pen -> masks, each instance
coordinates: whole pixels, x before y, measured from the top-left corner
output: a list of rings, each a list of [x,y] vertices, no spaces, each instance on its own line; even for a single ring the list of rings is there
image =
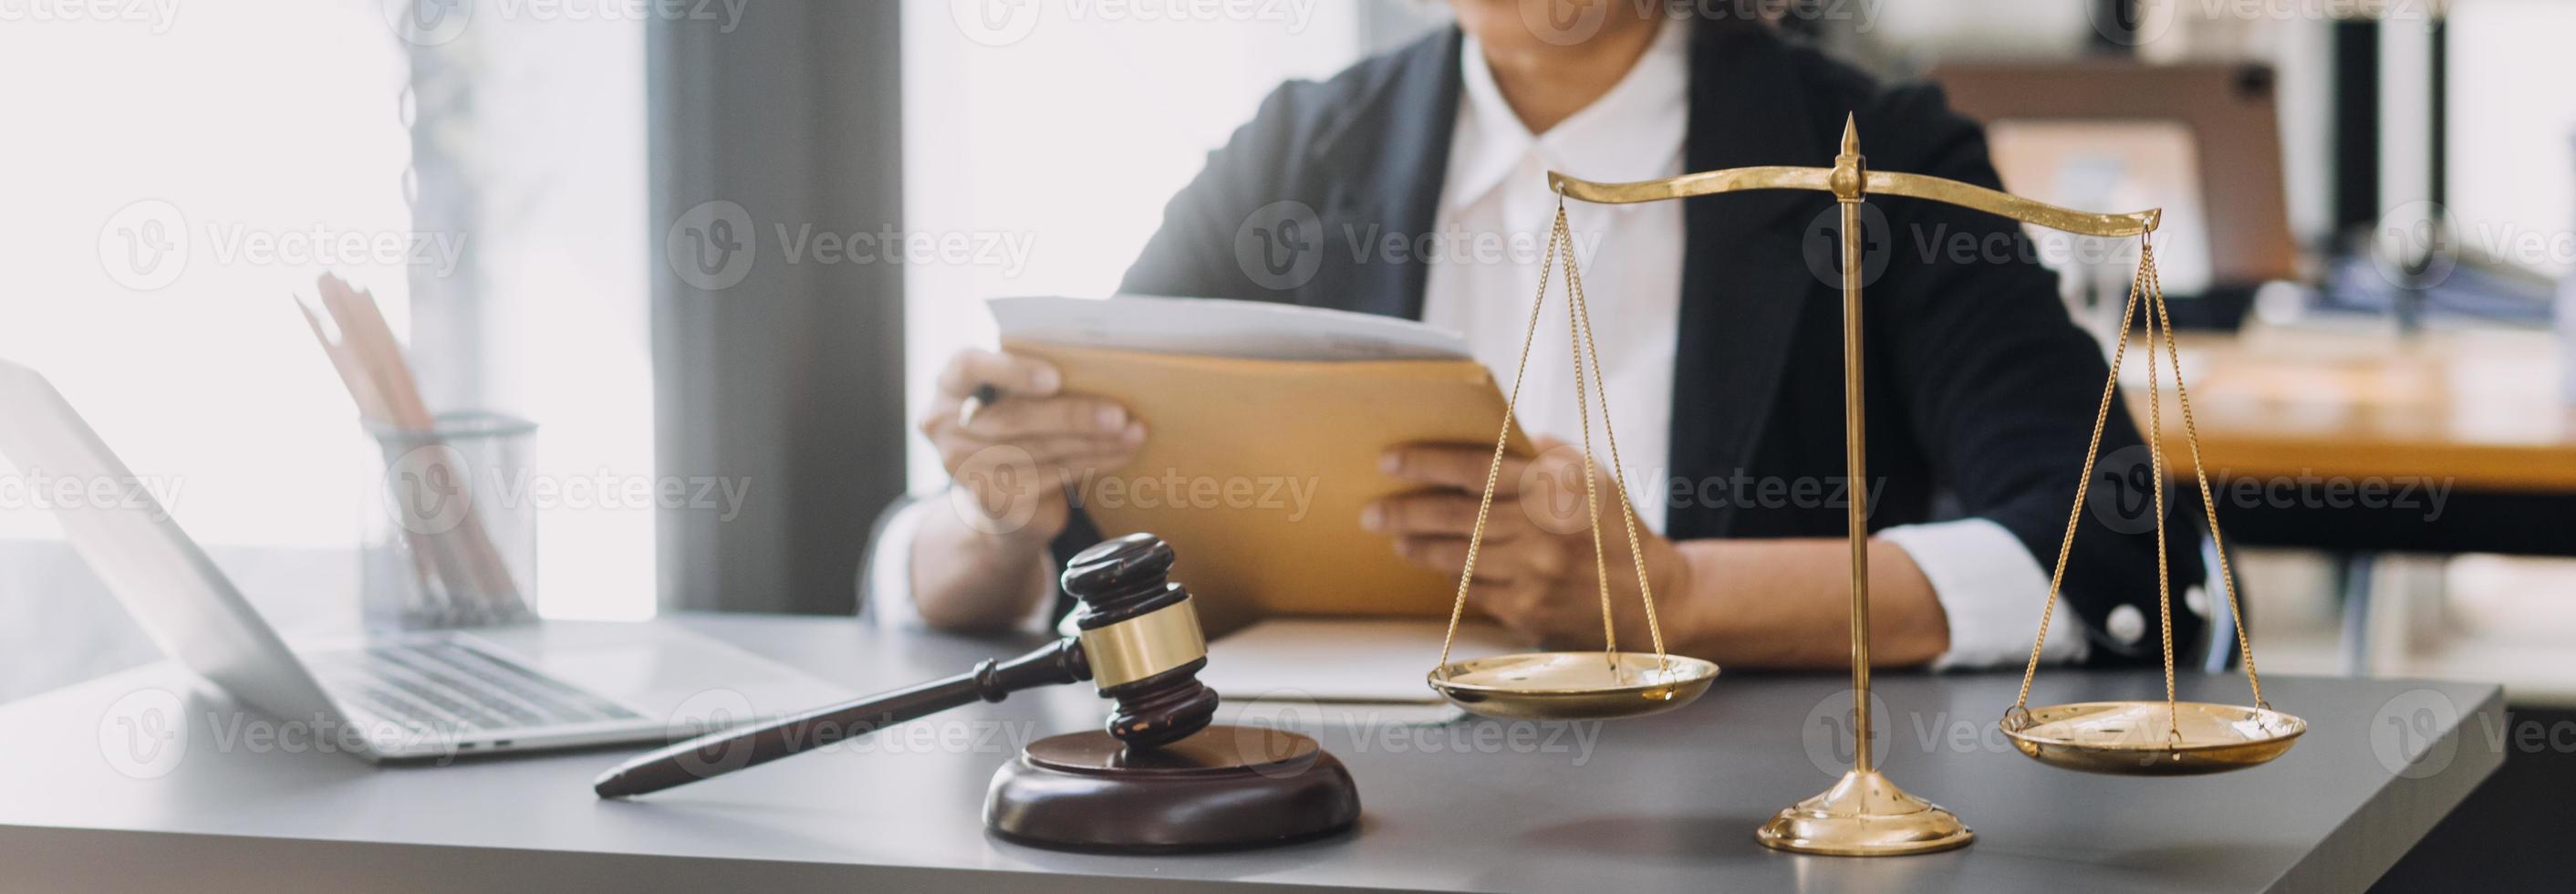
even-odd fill
[[[974,418],[982,409],[999,400],[1002,396],[1000,390],[992,384],[984,383],[977,386],[960,407],[957,418],[958,426],[963,427],[971,424]]]

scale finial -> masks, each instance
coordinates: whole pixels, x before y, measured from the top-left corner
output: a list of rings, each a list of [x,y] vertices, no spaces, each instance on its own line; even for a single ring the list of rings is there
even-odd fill
[[[1856,127],[1856,117],[1854,113],[1847,112],[1845,127],[1842,133],[1840,150],[1842,154],[1849,155],[1858,154]]]

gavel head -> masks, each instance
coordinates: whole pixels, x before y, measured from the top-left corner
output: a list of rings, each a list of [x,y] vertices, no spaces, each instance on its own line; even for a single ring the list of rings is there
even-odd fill
[[[1074,619],[1097,690],[1118,703],[1107,731],[1128,745],[1149,747],[1173,742],[1208,726],[1220,699],[1195,677],[1206,664],[1205,640],[1187,590],[1167,578],[1175,556],[1169,545],[1150,533],[1138,533],[1102,542],[1074,556],[1061,577],[1062,586],[1082,603]]]

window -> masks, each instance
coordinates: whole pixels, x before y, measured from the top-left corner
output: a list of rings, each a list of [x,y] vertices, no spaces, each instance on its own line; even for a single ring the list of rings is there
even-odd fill
[[[0,243],[10,246],[11,274],[0,297],[0,354],[46,372],[141,478],[164,480],[172,511],[203,544],[261,549],[351,548],[376,471],[351,403],[287,298],[331,270],[376,293],[400,334],[447,307],[414,307],[411,278],[424,275],[475,296],[470,330],[413,348],[435,405],[507,410],[540,422],[537,476],[650,475],[651,442],[641,20],[568,14],[576,4],[476,5],[462,25],[411,43],[393,25],[404,12],[373,1],[311,4],[93,4],[32,0],[0,8],[0,123],[10,136],[0,142]],[[652,510],[540,503],[540,599],[549,616],[639,617],[653,610]],[[470,211],[451,232],[415,232],[409,189],[417,115],[441,116],[429,136],[456,166],[427,189],[470,188]],[[22,496],[0,502],[0,538],[56,537],[50,513]],[[419,51],[449,64],[436,95],[425,102],[411,90]],[[355,575],[322,586],[356,588]]]
[[[2451,6],[2449,18],[2448,142],[2447,169],[2449,203],[2465,252],[2553,278],[2576,272],[2576,240],[2568,236],[2576,223],[2576,132],[2576,96],[2556,87],[2576,78],[2576,61],[2551,39],[2576,29],[2576,7],[2548,0],[2462,0]]]
[[[1115,4],[1030,0],[908,0],[903,12],[906,226],[914,240],[981,239],[1003,248],[979,263],[907,267],[907,373],[913,417],[924,408],[939,369],[954,351],[995,338],[983,298],[1012,295],[1107,296],[1159,223],[1163,204],[1204,166],[1206,155],[1253,115],[1261,99],[1286,78],[1325,78],[1361,57],[1371,4]],[[910,462],[914,490],[936,488],[946,479],[935,456],[917,444]]]

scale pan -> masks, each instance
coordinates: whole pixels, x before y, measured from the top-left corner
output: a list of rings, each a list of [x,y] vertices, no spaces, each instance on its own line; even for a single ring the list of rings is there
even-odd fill
[[[1706,692],[1720,668],[1708,661],[1676,655],[1665,656],[1661,667],[1652,653],[1582,651],[1508,655],[1449,663],[1426,676],[1430,687],[1466,711],[1494,718],[1542,720],[1569,719],[1609,719],[1649,715],[1684,706]]]
[[[2067,704],[2030,709],[2025,716],[2009,717],[1998,726],[2023,754],[2054,767],[2115,775],[2191,775],[2224,772],[2263,764],[2286,752],[2307,727],[2303,719],[2266,708],[2188,702],[2118,701]]]

